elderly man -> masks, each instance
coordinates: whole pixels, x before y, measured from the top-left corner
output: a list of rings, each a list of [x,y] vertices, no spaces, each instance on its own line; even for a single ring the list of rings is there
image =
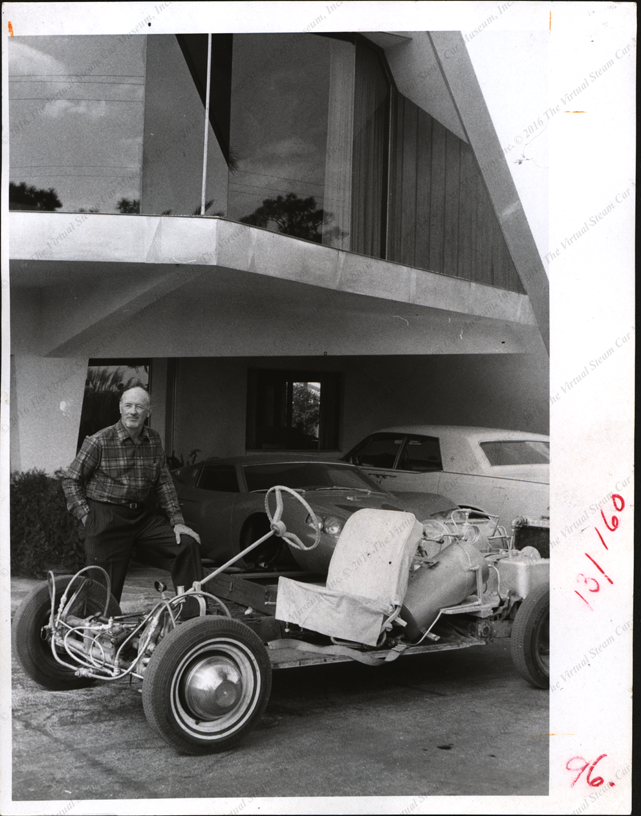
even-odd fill
[[[66,472],[63,484],[69,511],[84,524],[86,564],[104,567],[110,578],[112,595],[120,601],[132,548],[156,565],[170,570],[175,587],[182,586],[189,588],[195,580],[202,580],[203,572],[199,551],[200,537],[186,526],[179,508],[176,491],[169,473],[159,434],[143,424],[151,411],[150,396],[144,387],[134,386],[123,392],[120,402],[121,419],[114,425],[106,428],[85,439],[79,452]],[[183,617],[196,613],[194,601],[185,609]],[[154,498],[167,517],[160,515],[154,508]]]

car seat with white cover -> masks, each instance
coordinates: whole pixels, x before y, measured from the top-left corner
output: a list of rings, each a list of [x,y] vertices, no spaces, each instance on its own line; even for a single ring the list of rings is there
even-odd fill
[[[347,521],[340,535],[328,569],[326,586],[304,583],[283,577],[279,577],[276,611],[276,618],[325,635],[373,646],[378,644],[381,635],[400,611],[407,589],[411,564],[424,529],[412,513],[371,509],[362,509],[353,514]]]

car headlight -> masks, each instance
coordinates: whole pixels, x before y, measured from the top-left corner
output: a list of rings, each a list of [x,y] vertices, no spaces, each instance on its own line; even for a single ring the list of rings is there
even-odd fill
[[[329,516],[322,519],[322,527],[323,531],[330,535],[337,537],[339,536],[342,530],[344,523],[342,520],[334,516]]]
[[[344,525],[344,521],[334,516],[328,516],[326,517],[320,516],[319,519],[321,531],[326,533],[334,537],[338,537],[340,534]],[[313,520],[309,514],[306,519],[306,522],[309,526],[314,527]]]

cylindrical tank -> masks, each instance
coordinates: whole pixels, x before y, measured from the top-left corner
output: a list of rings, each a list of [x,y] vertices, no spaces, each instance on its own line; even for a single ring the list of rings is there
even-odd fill
[[[476,566],[480,570],[483,587],[487,580],[489,569],[484,557],[476,547],[465,541],[455,541],[442,550],[434,559],[434,566],[422,566],[411,575],[400,616],[406,623],[405,633],[409,640],[413,642],[419,639],[431,625],[442,608],[458,604],[471,594],[476,592]]]

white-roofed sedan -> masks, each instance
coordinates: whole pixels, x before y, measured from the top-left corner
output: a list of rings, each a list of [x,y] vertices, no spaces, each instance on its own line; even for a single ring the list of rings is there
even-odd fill
[[[370,434],[349,450],[341,460],[359,466],[365,474],[386,490],[399,494],[428,492],[446,495],[460,506],[476,508],[499,516],[499,523],[509,530],[515,518],[549,519],[550,444],[548,435],[510,430],[470,426],[424,425],[389,426]]]

